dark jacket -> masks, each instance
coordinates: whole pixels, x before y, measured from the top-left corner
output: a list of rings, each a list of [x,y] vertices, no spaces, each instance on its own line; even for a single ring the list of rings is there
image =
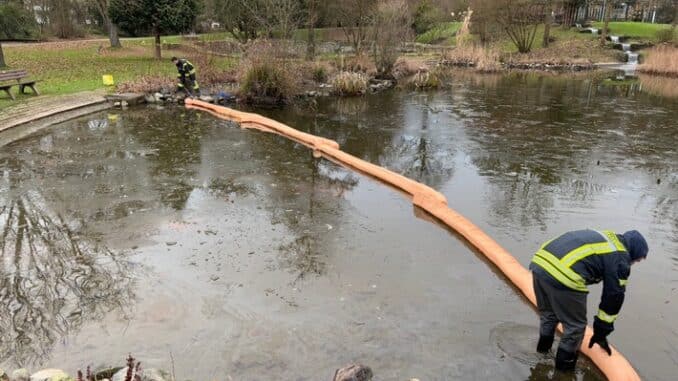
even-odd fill
[[[182,58],[183,59],[179,59],[176,63],[176,65],[178,72],[178,77],[180,78],[184,78],[188,77],[192,75],[195,76],[195,69],[193,65],[187,60]]]
[[[626,285],[630,272],[631,259],[624,244],[623,237],[610,231],[579,230],[566,233],[544,244],[533,258],[530,268],[534,275],[548,281],[557,287],[564,289],[571,289],[576,292],[588,292],[586,285],[598,283],[603,280],[603,291],[594,327],[609,333],[614,329],[613,323],[623,304]]]

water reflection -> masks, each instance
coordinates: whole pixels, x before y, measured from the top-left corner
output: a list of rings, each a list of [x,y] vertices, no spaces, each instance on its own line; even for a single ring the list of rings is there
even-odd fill
[[[446,133],[445,129],[435,126],[439,121],[439,115],[446,106],[447,97],[439,94],[426,94],[415,99],[417,107],[410,107],[405,110],[403,119],[404,129],[393,138],[380,159],[380,164],[408,177],[433,187],[438,188],[452,177],[454,173],[454,156],[457,150],[454,146],[448,143],[456,138]]]
[[[183,111],[178,116],[174,113],[166,112],[134,113],[129,115],[127,123],[144,128],[135,128],[131,130],[134,137],[145,147],[153,153],[149,158],[151,168],[150,173],[155,189],[160,195],[160,200],[163,204],[176,210],[184,209],[191,192],[196,186],[189,180],[196,175],[196,167],[201,161],[201,139],[207,127],[204,123],[201,123],[202,115],[198,113]]]
[[[18,367],[41,363],[47,360],[54,345],[78,330],[85,322],[102,320],[106,315],[114,312],[124,317],[130,315],[134,296],[132,289],[132,268],[123,255],[110,250],[84,228],[82,220],[66,218],[62,215],[51,210],[50,202],[42,195],[39,188],[27,190],[21,187],[32,178],[29,164],[14,157],[0,158],[0,169],[3,175],[0,181],[0,198],[1,202],[0,213],[0,322],[0,359]]]
[[[674,78],[670,78],[640,74],[638,75],[639,81],[642,91],[654,95],[661,97],[674,98],[678,98],[678,79]]]
[[[267,136],[261,140],[260,133],[255,133],[256,142],[251,145],[254,156],[263,157],[263,167],[273,184],[268,190],[269,196],[264,202],[274,224],[283,223],[291,236],[279,245],[279,267],[294,275],[292,282],[295,286],[311,277],[324,275],[330,250],[326,249],[333,239],[332,229],[340,224],[344,213],[344,195],[359,183],[355,174],[332,163],[313,157],[311,151],[283,138],[275,136]],[[294,149],[302,155],[302,160],[291,161],[290,154]],[[317,124],[310,120],[309,131],[317,134]]]

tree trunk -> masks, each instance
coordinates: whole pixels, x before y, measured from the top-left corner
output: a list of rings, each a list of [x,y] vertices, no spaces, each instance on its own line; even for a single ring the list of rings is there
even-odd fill
[[[611,2],[612,1],[608,0],[606,6],[603,10],[604,14],[604,26],[601,35],[600,45],[605,45],[608,32],[608,28],[610,19],[611,7]]]
[[[4,67],[6,66],[4,58],[4,54],[2,49],[2,45],[0,41],[0,67]]]
[[[552,9],[549,3],[545,8],[545,12],[544,31],[542,45],[544,47],[548,47],[549,43],[550,35],[550,29],[552,21]]]
[[[119,38],[117,25],[109,21],[109,36],[110,44],[112,48],[121,48],[122,46]]]
[[[564,8],[564,23],[563,27],[568,30],[574,23],[575,22],[574,17],[574,5],[570,3],[567,3]]]
[[[316,20],[316,0],[309,0],[308,5],[308,32],[307,49],[306,60],[312,61],[315,57],[315,52],[316,48],[315,41],[315,28],[314,28]]]
[[[161,52],[161,43],[160,34],[157,30],[155,33],[155,52],[154,57],[159,60],[162,59]]]

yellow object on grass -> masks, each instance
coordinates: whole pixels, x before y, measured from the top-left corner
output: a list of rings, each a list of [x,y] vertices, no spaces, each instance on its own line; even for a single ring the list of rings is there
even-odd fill
[[[103,84],[107,86],[112,86],[115,84],[114,81],[113,76],[108,74],[102,76]]]

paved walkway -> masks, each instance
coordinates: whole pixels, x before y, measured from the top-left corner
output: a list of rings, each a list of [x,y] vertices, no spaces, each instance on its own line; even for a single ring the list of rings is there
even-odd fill
[[[56,96],[39,96],[23,101],[21,101],[2,109],[0,116],[0,132],[27,123],[54,115],[106,102],[104,96],[105,92],[102,90],[98,91],[92,91]]]

